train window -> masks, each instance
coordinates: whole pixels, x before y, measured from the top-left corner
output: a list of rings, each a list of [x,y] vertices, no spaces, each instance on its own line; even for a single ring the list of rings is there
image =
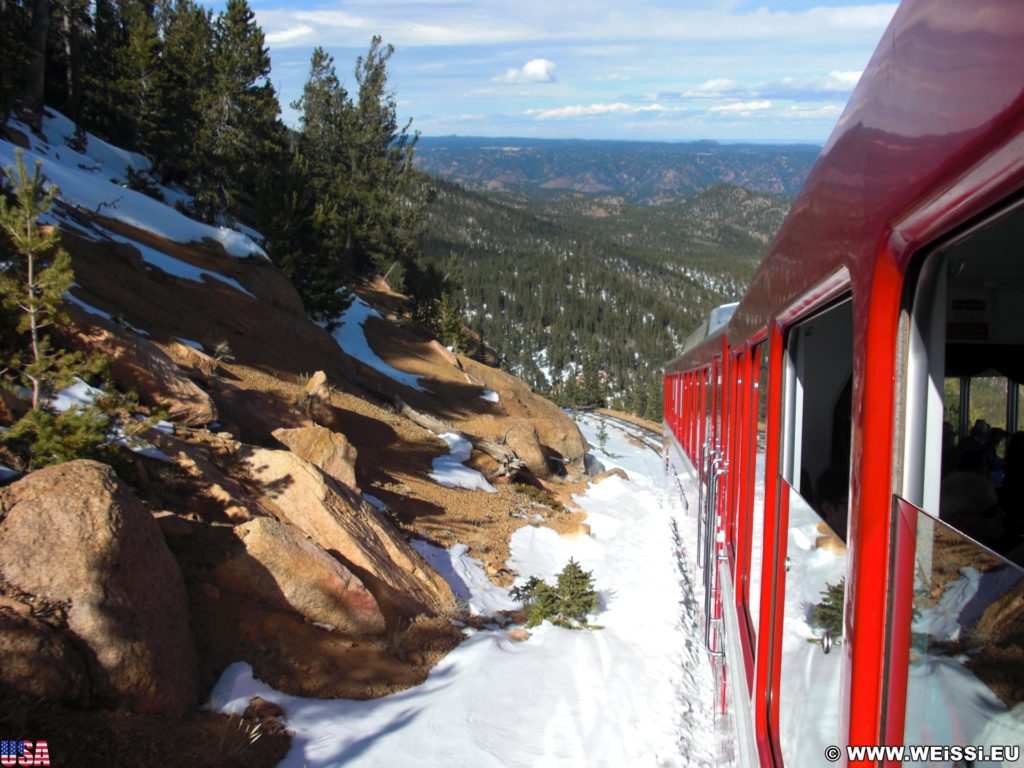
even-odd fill
[[[1018,255],[1024,239],[1024,207],[993,220],[930,255],[923,265],[910,318],[902,497],[998,553],[1024,564],[1024,494],[1014,489],[1024,487],[1024,461],[1017,454],[1024,452],[1024,433],[1016,431],[1020,425],[1019,382],[1024,381],[1024,262]]]
[[[1024,238],[1024,208],[1020,207],[977,227],[929,255],[923,263],[906,326],[908,357],[903,421],[904,447],[899,513],[912,521],[906,528],[914,533],[913,594],[904,739],[908,744],[1021,744],[1024,736],[1020,712],[1024,710],[1024,567],[1024,432],[1017,432],[1021,422],[1019,382],[1024,382],[1024,261],[1019,257]]]
[[[787,342],[787,408],[784,452],[784,477],[841,540],[846,541],[848,493],[850,462],[852,371],[852,303],[847,300],[790,330]]]
[[[783,474],[788,506],[782,643],[778,709],[779,745],[786,764],[797,766],[818,764],[825,747],[839,743],[839,708],[843,654],[832,650],[842,642],[846,562],[847,505],[850,469],[853,326],[851,300],[846,300],[793,327],[787,334],[783,424]]]

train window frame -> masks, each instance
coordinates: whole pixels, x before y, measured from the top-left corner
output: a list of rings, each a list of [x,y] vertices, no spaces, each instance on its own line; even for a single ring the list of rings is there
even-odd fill
[[[834,289],[816,305],[800,304],[804,311],[789,317],[783,331],[778,505],[779,525],[775,530],[776,548],[774,584],[761,587],[773,589],[771,620],[761,629],[772,633],[769,676],[774,694],[769,709],[769,735],[778,756],[784,763],[799,765],[820,754],[824,745],[837,743],[842,718],[839,694],[843,684],[848,654],[828,654],[833,644],[843,644],[845,621],[836,629],[813,625],[805,616],[810,594],[824,594],[844,582],[849,560],[845,543],[850,515],[841,512],[841,504],[828,514],[803,494],[815,495],[807,489],[819,486],[835,464],[835,439],[843,435],[836,428],[844,399],[852,407],[854,332],[854,305],[851,285],[833,283]],[[845,490],[848,495],[852,465],[852,409],[845,430]],[[825,466],[814,466],[805,459],[824,444],[830,449]],[[806,672],[813,665],[821,673],[809,688]],[[820,428],[824,412],[832,413],[828,428]],[[820,332],[826,344],[805,341]],[[820,473],[817,477],[803,475],[810,466]],[[818,707],[815,717],[808,717],[807,706]],[[841,530],[830,519],[842,519]],[[847,364],[838,369],[833,363],[841,360]]]
[[[942,534],[939,539],[957,539],[957,558],[976,557],[989,560],[980,573],[998,568],[1022,570],[1019,549],[1014,563],[1005,534],[986,541],[958,524],[961,521],[944,505],[945,478],[963,469],[951,469],[950,455],[957,455],[943,444],[951,433],[959,442],[968,437],[971,427],[971,387],[995,369],[1005,383],[1005,420],[1002,422],[1008,433],[1021,428],[1019,389],[1024,378],[1006,359],[1017,359],[1014,348],[1024,346],[1024,338],[1005,329],[1019,327],[1014,312],[1000,309],[1015,306],[1021,290],[1000,291],[1013,277],[1024,286],[1024,271],[1005,266],[1020,262],[1013,256],[1024,230],[1024,196],[1006,200],[946,236],[917,250],[912,256],[903,289],[897,353],[899,361],[894,435],[893,504],[893,548],[889,569],[892,586],[887,608],[891,626],[886,640],[885,678],[890,681],[883,699],[887,743],[929,743],[922,730],[921,700],[944,700],[919,672],[927,666],[922,636],[929,640],[932,634],[911,630],[920,595],[935,595],[936,583],[920,585],[929,570],[920,564],[931,562],[936,544],[921,532],[931,529]],[[987,293],[986,306],[978,310],[978,328],[984,326],[984,335],[964,336],[962,323],[968,295],[982,278]],[[953,414],[947,408],[947,391],[955,391],[958,411],[955,425],[946,426]],[[974,287],[955,284],[966,271],[974,279]],[[967,622],[966,615],[981,616],[978,605],[970,613],[952,613]],[[949,709],[950,722],[963,715],[958,710]],[[979,743],[980,734],[968,731],[971,743]],[[1007,506],[1001,489],[999,507]],[[951,657],[943,644],[941,658]]]
[[[946,416],[945,385],[946,380],[959,378],[959,418],[955,430],[960,440],[969,432],[971,379],[983,378],[984,373],[973,376],[948,376],[946,354],[950,339],[947,334],[949,306],[952,298],[948,293],[950,269],[962,269],[950,263],[951,254],[958,258],[957,250],[985,231],[999,227],[1015,216],[1024,217],[1024,197],[1001,204],[940,241],[921,248],[913,260],[905,282],[901,311],[899,349],[901,382],[897,389],[897,413],[895,443],[900,448],[895,452],[898,462],[894,468],[894,494],[939,519],[943,470],[943,424]],[[1019,386],[1023,383],[1006,376],[1007,381],[1005,426],[1018,428]]]
[[[757,638],[760,631],[760,609],[764,577],[763,573],[764,521],[768,506],[765,488],[767,477],[768,397],[770,349],[767,337],[750,344],[748,356],[748,371],[749,385],[746,393],[748,426],[745,443],[747,465],[750,469],[744,493],[742,515],[742,532],[744,547],[737,581],[740,585],[739,597],[751,646],[752,657],[756,659]],[[755,546],[762,548],[762,559],[757,576],[757,590],[752,600],[750,587],[755,575],[753,568],[753,552]],[[762,414],[764,418],[764,445],[760,444]],[[757,486],[761,485],[761,499],[758,505]],[[759,455],[762,459],[759,469],[758,461]]]
[[[805,442],[808,426],[805,422],[806,411],[804,373],[805,360],[804,344],[798,335],[806,330],[813,332],[813,324],[824,319],[845,319],[836,313],[849,313],[849,332],[844,331],[849,342],[849,354],[838,356],[844,360],[850,360],[850,380],[840,391],[840,397],[852,381],[853,329],[853,294],[848,290],[809,313],[795,320],[787,326],[783,344],[784,367],[782,387],[783,407],[782,434],[781,477],[807,501],[821,518],[827,522],[826,515],[815,501],[814,487],[821,481],[821,472],[812,475],[805,464]],[[841,528],[833,530],[845,543],[847,536],[848,514]],[[850,480],[851,458],[848,454],[845,469],[845,483],[848,494]],[[834,435],[829,431],[829,440],[833,441]]]

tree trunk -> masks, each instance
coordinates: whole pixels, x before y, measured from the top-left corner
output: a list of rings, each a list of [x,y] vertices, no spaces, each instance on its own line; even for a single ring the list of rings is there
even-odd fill
[[[418,425],[440,436],[446,433],[453,433],[469,441],[474,448],[487,454],[497,462],[500,468],[497,474],[512,477],[525,466],[523,462],[509,446],[486,439],[465,433],[448,425],[431,415],[419,412],[409,406],[399,396],[395,395],[393,401],[395,406],[401,414]]]
[[[50,0],[35,0],[33,4],[32,18],[29,41],[31,53],[26,72],[24,106],[29,124],[36,130],[41,129],[44,103],[46,48],[50,14]]]

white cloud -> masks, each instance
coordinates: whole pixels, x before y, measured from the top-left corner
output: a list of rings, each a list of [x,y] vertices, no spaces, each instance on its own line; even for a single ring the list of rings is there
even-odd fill
[[[718,96],[726,93],[730,93],[740,88],[740,84],[735,80],[727,78],[715,78],[698,85],[689,91],[687,95],[702,96]]]
[[[843,107],[836,105],[826,105],[821,107],[811,108],[792,106],[781,115],[784,117],[801,120],[816,119],[835,119],[842,111]]]
[[[709,112],[748,115],[754,112],[769,109],[773,106],[771,100],[755,100],[757,101],[738,102],[725,105],[715,106],[709,108]]]
[[[538,58],[529,61],[520,68],[510,68],[502,75],[492,78],[493,82],[512,84],[537,83],[546,83],[555,81],[556,64],[548,59]]]
[[[313,25],[312,43],[336,46],[365,46],[367,29],[382,35],[385,40],[397,46],[476,45],[555,40],[606,44],[623,39],[660,40],[680,44],[690,41],[744,42],[753,40],[848,44],[852,35],[875,41],[895,12],[896,3],[868,3],[843,7],[815,7],[798,11],[770,10],[764,7],[745,12],[729,4],[695,8],[686,3],[639,2],[624,12],[618,0],[593,0],[584,7],[581,3],[555,4],[547,0],[497,0],[473,5],[470,13],[465,3],[382,3],[377,0],[350,0],[345,11],[329,9],[301,10],[282,0],[268,0],[255,9],[259,23],[269,35],[287,30],[302,22]]]
[[[274,32],[268,33],[265,37],[267,43],[273,45],[278,45],[291,42],[296,41],[314,32],[314,28],[307,25],[300,25],[292,27]]]
[[[659,104],[643,105],[637,105],[618,102],[614,103],[597,103],[589,105],[576,105],[550,109],[526,109],[525,114],[539,120],[556,119],[566,119],[613,114],[631,114],[676,112],[681,110],[664,106]]]

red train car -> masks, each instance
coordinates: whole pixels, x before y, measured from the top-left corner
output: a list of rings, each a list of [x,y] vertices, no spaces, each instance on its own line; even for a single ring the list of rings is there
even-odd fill
[[[680,357],[665,366],[666,455],[697,526],[697,552],[687,554],[705,587],[704,637],[716,675],[721,764],[802,766],[840,764],[1024,765],[1024,422],[1024,6],[1017,0],[905,0],[899,8],[759,270],[726,324],[689,340]]]

